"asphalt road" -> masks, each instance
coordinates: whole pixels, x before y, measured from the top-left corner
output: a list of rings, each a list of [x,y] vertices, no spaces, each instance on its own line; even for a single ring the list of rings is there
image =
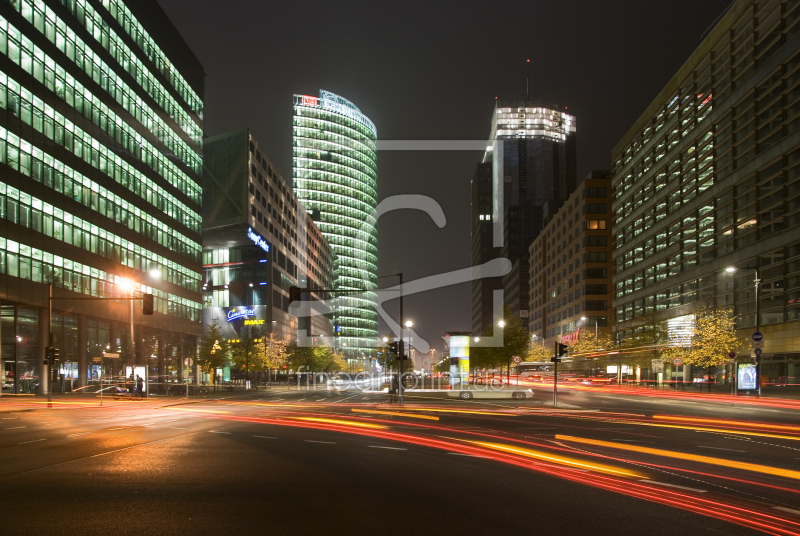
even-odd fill
[[[564,408],[553,410],[549,391],[537,390],[533,400],[464,401],[409,397],[405,407],[387,403],[386,395],[346,392],[273,390],[244,398],[186,401],[179,400],[109,401],[101,409],[94,399],[59,398],[50,410],[43,399],[0,399],[0,526],[5,534],[230,534],[245,531],[262,534],[680,534],[800,533],[800,425],[797,410],[767,405],[732,404],[714,399],[696,401],[567,389],[561,396]]]

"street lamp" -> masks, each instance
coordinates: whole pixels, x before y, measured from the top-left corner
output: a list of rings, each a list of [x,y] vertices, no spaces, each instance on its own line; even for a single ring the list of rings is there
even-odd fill
[[[755,329],[756,333],[760,333],[760,305],[759,286],[761,281],[758,274],[758,265],[754,268],[748,267],[729,266],[725,268],[725,271],[730,274],[734,274],[738,269],[747,270],[753,270],[754,274],[755,302],[756,306],[755,317]],[[761,375],[762,371],[760,354],[756,354],[756,375],[758,384],[757,385],[757,396],[761,397]]]
[[[411,354],[411,328],[414,324],[411,320],[407,320],[404,325],[408,330],[408,351],[409,357]],[[413,367],[413,361],[411,364]],[[402,360],[402,355],[401,358]]]

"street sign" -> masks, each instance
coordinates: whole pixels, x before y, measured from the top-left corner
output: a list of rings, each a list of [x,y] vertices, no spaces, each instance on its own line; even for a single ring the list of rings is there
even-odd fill
[[[762,353],[762,349],[760,348],[756,348],[754,351],[754,352],[756,356],[760,356]]]
[[[680,357],[675,357],[672,361],[673,365],[677,366],[681,366],[683,362],[682,358]]]
[[[100,357],[93,357],[93,362],[97,363],[101,362],[102,358]]]
[[[755,341],[752,343],[752,347],[755,348],[763,348],[763,340],[761,341]]]
[[[736,353],[732,351],[728,354],[728,356],[730,359],[734,359],[736,357]]]
[[[752,336],[753,341],[755,341],[757,342],[762,340],[763,338],[763,334],[760,332],[754,332]]]
[[[660,359],[652,359],[651,363],[652,367],[652,371],[655,373],[663,373],[664,371],[664,362]]]
[[[119,358],[119,354],[117,353],[104,353],[103,356],[107,358]]]
[[[192,366],[193,362],[194,361],[190,358],[185,358],[184,360],[184,364],[187,366]]]
[[[519,363],[522,361],[522,357],[520,356],[513,356],[513,362],[518,364]]]

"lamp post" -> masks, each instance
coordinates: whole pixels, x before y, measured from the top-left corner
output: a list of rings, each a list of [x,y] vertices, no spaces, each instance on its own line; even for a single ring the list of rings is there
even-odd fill
[[[507,363],[507,382],[510,386],[510,370],[511,358],[509,355]],[[506,322],[502,319],[498,322],[498,326],[502,329],[506,326]]]
[[[755,304],[755,329],[757,333],[760,332],[760,307],[759,286],[761,281],[758,275],[758,259],[756,259],[756,268],[732,266],[726,268],[725,271],[731,274],[735,273],[738,269],[749,270],[753,270],[754,274]],[[761,395],[761,375],[762,371],[761,362],[761,357],[757,353],[756,358],[757,395],[759,398]]]
[[[400,347],[401,351],[400,360],[400,379],[399,377],[400,405],[402,406],[404,401],[403,398],[404,388],[402,374],[403,376],[403,361],[404,359],[402,339],[404,338],[401,335]],[[411,341],[411,337],[410,328],[414,325],[411,320],[407,320],[404,324],[405,328],[409,330],[409,343],[408,345],[410,354]]]

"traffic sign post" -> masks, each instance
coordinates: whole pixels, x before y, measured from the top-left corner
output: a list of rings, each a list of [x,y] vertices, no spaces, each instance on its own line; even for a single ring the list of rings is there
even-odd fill
[[[189,396],[189,372],[188,367],[191,367],[194,361],[190,358],[185,358],[184,361],[185,366],[186,365],[187,369],[185,377],[186,381],[186,397],[188,400]]]
[[[758,342],[763,340],[763,335],[762,333],[757,331],[758,332],[753,333],[752,337],[753,341]]]

